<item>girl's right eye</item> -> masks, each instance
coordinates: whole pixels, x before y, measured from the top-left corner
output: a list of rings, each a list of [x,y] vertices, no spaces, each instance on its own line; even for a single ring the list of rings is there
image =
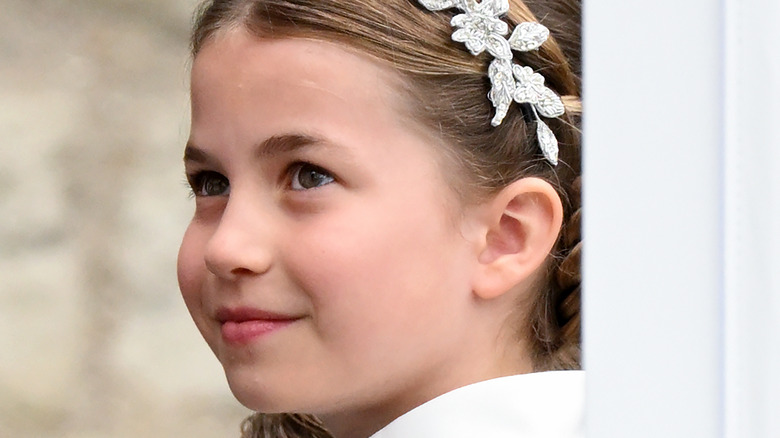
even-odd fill
[[[230,185],[228,179],[224,176],[216,172],[210,171],[202,171],[196,173],[188,178],[193,194],[197,197],[228,196],[230,192]]]

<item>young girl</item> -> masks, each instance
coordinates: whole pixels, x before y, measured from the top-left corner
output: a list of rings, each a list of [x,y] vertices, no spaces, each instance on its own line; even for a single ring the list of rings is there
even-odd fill
[[[224,368],[231,389],[240,402],[259,413],[244,422],[245,437],[573,437],[581,434],[582,375],[579,368],[580,143],[579,2],[575,0],[212,0],[203,5],[192,37],[192,130],[185,152],[186,173],[196,199],[196,211],[181,246],[178,270],[182,294],[195,323]]]

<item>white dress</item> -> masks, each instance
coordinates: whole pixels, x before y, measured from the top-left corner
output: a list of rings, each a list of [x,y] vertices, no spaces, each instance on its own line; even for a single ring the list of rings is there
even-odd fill
[[[419,406],[396,419],[370,438],[466,438],[507,438],[511,437],[528,438],[583,438],[584,384],[584,371],[551,371],[498,378],[465,386],[444,394]]]

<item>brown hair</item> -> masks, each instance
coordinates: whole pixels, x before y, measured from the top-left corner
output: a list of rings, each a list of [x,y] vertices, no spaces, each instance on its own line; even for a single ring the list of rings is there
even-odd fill
[[[542,157],[536,138],[535,120],[522,105],[513,104],[500,127],[491,127],[490,122],[494,110],[486,96],[490,87],[486,72],[491,55],[472,56],[461,43],[452,42],[449,12],[429,12],[412,0],[208,0],[199,9],[191,41],[193,57],[217,33],[233,28],[243,28],[261,38],[300,37],[338,41],[391,65],[401,76],[413,116],[451,147],[448,151],[464,169],[468,184],[459,187],[466,197],[491,195],[516,180],[530,176],[544,178],[556,188],[564,204],[564,225],[551,256],[545,281],[534,299],[521,333],[528,338],[535,370],[575,369],[580,367],[580,180],[580,0],[510,0],[510,11],[506,19],[511,25],[527,21],[539,21],[550,29],[551,37],[538,51],[515,54],[515,61],[542,74],[547,86],[562,96],[567,112],[558,119],[545,119],[559,141],[559,164],[553,167]],[[284,414],[270,415],[257,414],[246,420],[242,427],[245,438],[296,437],[325,437],[330,436],[315,418],[303,415]]]

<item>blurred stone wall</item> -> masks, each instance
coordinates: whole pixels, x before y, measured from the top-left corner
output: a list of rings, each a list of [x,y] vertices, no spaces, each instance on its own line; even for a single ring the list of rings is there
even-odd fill
[[[193,207],[184,184],[181,156],[188,129],[187,40],[191,16],[197,0],[0,0],[0,271],[0,437],[237,437],[240,420],[247,414],[231,397],[219,366],[196,331],[179,296],[175,278],[175,260],[178,243]]]

